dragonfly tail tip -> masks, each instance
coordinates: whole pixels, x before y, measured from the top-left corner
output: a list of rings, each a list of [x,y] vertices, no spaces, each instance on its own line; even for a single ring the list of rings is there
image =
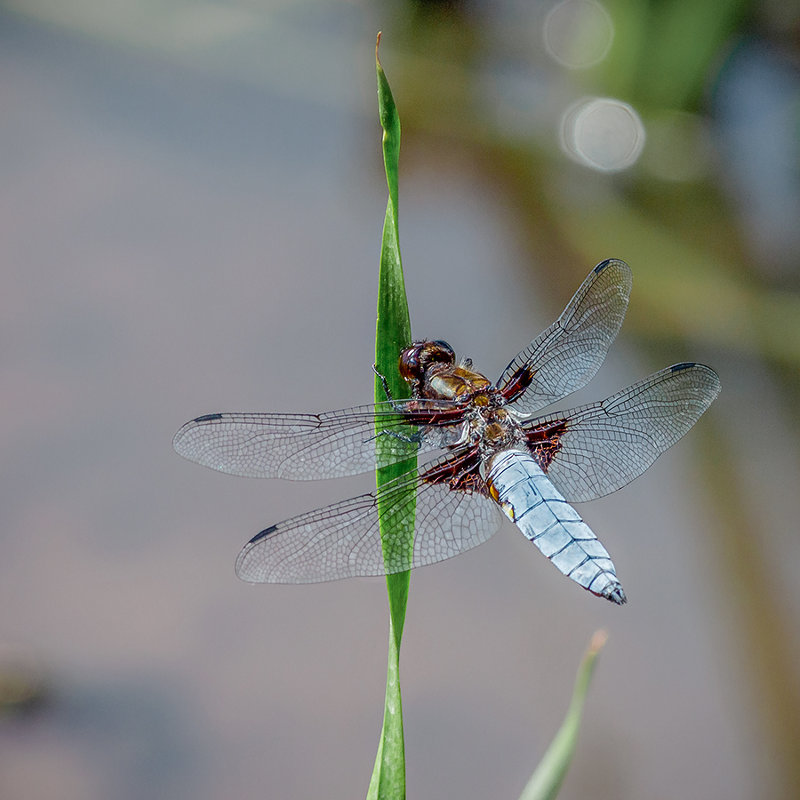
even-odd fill
[[[621,585],[618,584],[610,589],[604,596],[609,600],[619,605],[627,604],[627,597]]]

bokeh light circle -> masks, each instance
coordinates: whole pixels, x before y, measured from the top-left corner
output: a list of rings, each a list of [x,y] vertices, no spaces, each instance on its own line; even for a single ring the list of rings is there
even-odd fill
[[[569,107],[562,117],[560,139],[562,148],[568,156],[579,163],[598,171],[611,172],[623,170],[634,164],[641,154],[645,143],[645,129],[638,114],[630,105],[613,98],[588,97],[580,100]]]
[[[545,48],[552,58],[564,66],[575,69],[585,68],[595,65],[604,59],[609,52],[614,36],[614,27],[611,17],[603,6],[595,0],[562,0],[549,11],[543,23],[543,36]]]

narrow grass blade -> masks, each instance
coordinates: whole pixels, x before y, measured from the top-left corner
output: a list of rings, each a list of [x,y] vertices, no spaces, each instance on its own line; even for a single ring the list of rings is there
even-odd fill
[[[597,657],[607,639],[607,633],[601,630],[594,634],[578,671],[571,702],[563,723],[522,793],[519,800],[551,800],[556,797],[566,774],[575,750],[580,724],[583,706]]]
[[[398,357],[401,349],[411,342],[410,322],[403,277],[398,234],[398,165],[400,141],[400,123],[390,88],[378,58],[379,33],[376,45],[376,62],[380,121],[383,130],[382,147],[389,194],[384,224],[380,261],[375,360],[377,372],[384,377],[393,398],[407,397],[408,389],[398,370]],[[384,716],[380,742],[367,796],[369,800],[399,800],[405,797],[405,766],[402,709],[399,675],[399,655],[409,587],[410,571],[386,576],[390,614],[390,635]],[[417,458],[411,458],[400,463],[378,469],[376,475],[378,489],[388,481],[414,467]],[[413,550],[413,517],[415,509],[413,503],[409,505],[409,519],[397,524],[402,528],[412,532],[403,544],[407,548],[405,561],[410,567]],[[376,375],[375,390],[376,403],[387,400],[382,381]],[[385,554],[391,532],[384,529],[382,523],[381,533]],[[376,448],[381,446],[380,425],[376,425]]]

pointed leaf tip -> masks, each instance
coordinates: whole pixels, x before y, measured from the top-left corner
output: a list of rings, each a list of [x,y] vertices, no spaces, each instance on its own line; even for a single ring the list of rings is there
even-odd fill
[[[593,635],[587,650],[587,655],[592,656],[596,656],[604,647],[608,639],[608,635],[607,631],[603,629],[598,629]]]

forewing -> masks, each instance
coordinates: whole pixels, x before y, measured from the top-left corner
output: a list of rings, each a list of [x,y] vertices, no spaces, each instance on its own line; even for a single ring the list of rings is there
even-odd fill
[[[488,540],[497,530],[503,517],[495,503],[487,496],[477,491],[450,488],[446,483],[430,483],[424,475],[431,467],[421,467],[400,477],[381,488],[381,507],[384,518],[384,535],[389,532],[385,554],[382,548],[379,529],[378,492],[366,494],[288,519],[261,532],[243,548],[236,561],[236,574],[245,581],[260,583],[311,583],[351,577],[382,575],[441,561],[459,554]],[[403,525],[407,503],[412,502],[408,488],[417,488],[413,555],[409,556],[407,549],[408,531]],[[443,457],[435,465],[445,465],[448,459]]]
[[[531,381],[527,389],[514,402],[514,409],[529,415],[582,387],[596,374],[620,328],[625,314],[632,285],[632,275],[629,266],[621,260],[610,259],[597,264],[570,301],[558,320],[543,332],[506,367],[497,384],[499,388],[507,393],[520,381]]]
[[[683,363],[664,369],[602,401],[524,424],[533,453],[553,484],[568,502],[589,501],[608,494],[624,486],[644,472],[658,457],[682,437],[695,423],[720,392],[720,380],[713,370],[701,364]],[[535,442],[538,430],[553,431],[553,436],[538,446]]]
[[[453,420],[459,419],[456,405],[448,401],[425,401],[425,413],[420,412],[418,401],[405,401],[364,406],[318,414],[272,413],[229,413],[205,415],[186,423],[174,437],[173,444],[176,451],[185,458],[216,470],[238,476],[306,480],[340,477],[362,473],[441,447],[458,423],[423,429],[418,436],[414,420],[425,421],[435,417],[437,409],[451,414]],[[381,419],[384,427],[380,457],[376,456],[375,419]]]

